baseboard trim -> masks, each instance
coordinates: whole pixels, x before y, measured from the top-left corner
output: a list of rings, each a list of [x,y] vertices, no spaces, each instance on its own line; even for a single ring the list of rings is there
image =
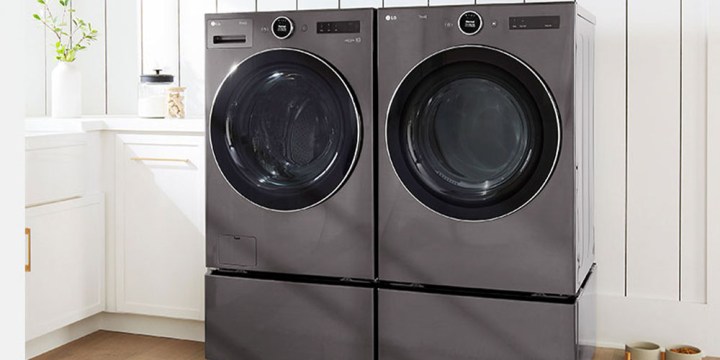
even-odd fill
[[[112,313],[102,312],[26,342],[25,347],[26,359],[32,358],[100,330],[111,331],[195,341],[204,341],[204,321],[184,320],[142,315]]]
[[[151,316],[129,314],[107,313],[103,313],[101,325],[102,330],[154,336],[204,342],[204,321],[184,320]]]
[[[99,330],[103,313],[100,313],[61,328],[44,335],[35,338],[25,343],[25,358],[29,359],[81,338]]]

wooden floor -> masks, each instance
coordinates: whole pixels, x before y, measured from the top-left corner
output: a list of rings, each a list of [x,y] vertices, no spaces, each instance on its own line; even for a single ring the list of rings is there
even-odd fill
[[[204,360],[204,343],[198,342],[172,339],[104,331],[99,331],[34,358],[33,360],[59,360],[63,359],[84,360],[108,359],[117,360],[164,360],[168,359],[177,360]],[[598,349],[594,360],[624,360],[623,350],[605,349]],[[706,358],[706,360],[720,360],[716,358]]]
[[[85,360],[111,359],[116,360],[151,360],[158,359],[187,360],[204,359],[204,344],[200,342],[189,341],[105,331],[98,331],[94,333],[34,358],[38,360],[58,360],[62,359]]]

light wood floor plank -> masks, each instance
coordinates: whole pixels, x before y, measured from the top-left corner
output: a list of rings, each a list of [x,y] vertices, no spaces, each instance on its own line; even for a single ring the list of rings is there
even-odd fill
[[[165,359],[188,360],[204,360],[204,344],[200,342],[189,341],[105,331],[99,331],[34,358],[33,360],[93,360],[97,359],[118,360],[156,360]]]
[[[94,360],[98,359],[109,360],[204,360],[204,344],[199,342],[113,332],[105,331],[99,331],[34,358],[33,360]],[[595,353],[594,360],[625,360],[623,350],[598,348]],[[720,360],[720,358],[708,358],[704,360]]]

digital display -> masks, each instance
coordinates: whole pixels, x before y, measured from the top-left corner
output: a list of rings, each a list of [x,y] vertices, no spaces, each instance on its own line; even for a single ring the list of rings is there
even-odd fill
[[[360,33],[360,21],[336,21],[334,22],[317,22],[317,34],[337,34]]]
[[[551,29],[556,29],[560,27],[560,16],[532,16],[530,17],[511,17],[509,22],[510,30]]]

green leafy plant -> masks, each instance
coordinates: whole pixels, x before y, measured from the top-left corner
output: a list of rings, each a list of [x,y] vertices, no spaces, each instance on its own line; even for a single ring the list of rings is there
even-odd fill
[[[89,44],[97,40],[98,31],[92,27],[91,23],[87,22],[75,16],[75,9],[72,9],[71,0],[57,0],[62,9],[62,13],[55,17],[45,0],[36,0],[42,7],[42,16],[38,14],[33,14],[33,17],[40,22],[52,32],[57,38],[57,42],[55,43],[56,59],[63,62],[71,62],[75,61],[79,51],[86,49]]]

